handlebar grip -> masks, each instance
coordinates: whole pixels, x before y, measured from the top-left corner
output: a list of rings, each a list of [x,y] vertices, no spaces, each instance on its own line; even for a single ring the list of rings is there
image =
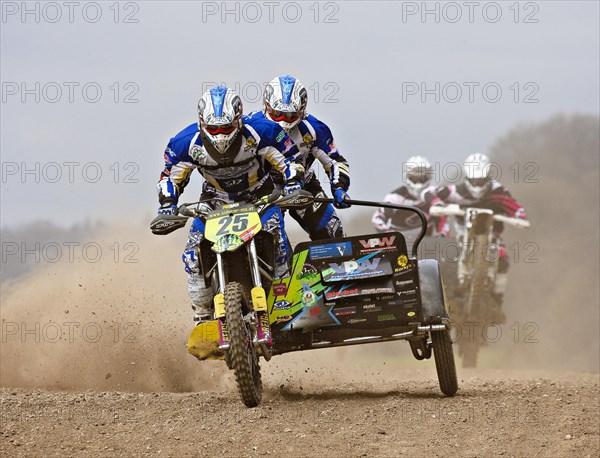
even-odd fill
[[[507,224],[520,229],[529,228],[531,225],[529,221],[517,218],[510,217],[503,215],[494,215],[493,220],[501,222]]]
[[[194,217],[195,215],[193,211],[185,204],[184,204],[177,208],[178,213],[176,214],[190,217]]]

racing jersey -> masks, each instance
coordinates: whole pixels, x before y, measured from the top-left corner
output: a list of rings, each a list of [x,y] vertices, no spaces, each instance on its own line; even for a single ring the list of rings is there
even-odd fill
[[[203,146],[202,137],[197,124],[192,124],[180,132],[170,140],[164,154],[165,166],[161,174],[158,185],[159,201],[161,205],[168,203],[176,204],[179,197],[188,183],[193,170],[197,169],[205,180],[204,189],[208,187],[220,197],[230,201],[235,201],[248,194],[272,186],[271,173],[279,175],[283,183],[296,178],[300,182],[303,178],[303,168],[295,162],[299,153],[297,147],[280,126],[264,119],[243,116],[243,128],[226,153],[230,161],[225,165],[218,162],[214,158],[218,153],[208,142]]]
[[[415,199],[409,192],[406,186],[403,185],[384,197],[384,201],[392,204],[407,205],[416,207],[423,211],[428,219],[428,235],[434,232],[446,235],[448,231],[446,224],[446,218],[429,218],[428,214],[430,206],[435,204],[441,199],[435,199],[436,186],[432,185],[428,186],[422,190],[418,199]],[[397,231],[401,231],[410,237],[414,237],[420,232],[421,226],[421,220],[415,212],[379,207],[372,216],[372,222],[375,228],[380,232]],[[425,196],[429,197],[427,200]]]
[[[315,171],[312,167],[316,159],[321,163],[330,181],[331,189],[335,189],[340,188],[347,191],[350,185],[349,166],[348,162],[339,152],[334,142],[332,134],[328,126],[313,116],[309,114],[288,134],[298,147],[300,152],[297,161],[305,170],[305,181],[309,181],[315,175]],[[250,114],[253,119],[268,119],[261,110]]]

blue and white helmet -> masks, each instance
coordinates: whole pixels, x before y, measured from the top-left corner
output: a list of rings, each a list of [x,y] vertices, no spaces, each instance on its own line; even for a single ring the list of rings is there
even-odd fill
[[[479,153],[468,155],[464,163],[464,169],[466,178],[464,183],[466,188],[472,196],[477,199],[482,198],[490,188],[492,184],[492,180],[490,176],[491,166],[491,161],[487,155]]]
[[[287,132],[291,131],[306,115],[306,109],[308,97],[306,89],[302,83],[291,75],[282,75],[275,78],[267,84],[264,93],[264,112],[266,117],[277,123]]]
[[[204,93],[198,104],[199,127],[203,134],[220,154],[225,154],[227,150],[236,138],[242,128],[242,116],[243,108],[241,99],[232,89],[222,86],[217,86]]]

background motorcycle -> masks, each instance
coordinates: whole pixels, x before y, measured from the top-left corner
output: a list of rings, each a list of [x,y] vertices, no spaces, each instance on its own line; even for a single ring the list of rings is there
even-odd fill
[[[452,311],[454,321],[460,324],[475,323],[504,322],[504,315],[493,295],[494,287],[498,270],[499,252],[499,246],[493,234],[493,227],[495,220],[518,228],[530,228],[530,223],[525,220],[496,214],[490,209],[469,207],[462,209],[456,204],[451,204],[444,207],[440,206],[435,206],[430,209],[431,216],[456,216],[460,222],[455,225],[461,247],[461,252],[457,267],[457,277],[452,296],[452,303],[457,305]],[[482,336],[461,333],[461,337],[458,342],[459,352],[463,358],[463,367],[476,367],[479,348],[484,344]]]

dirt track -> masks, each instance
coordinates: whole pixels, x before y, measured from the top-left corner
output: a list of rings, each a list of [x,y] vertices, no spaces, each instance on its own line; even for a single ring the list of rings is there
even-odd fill
[[[139,263],[127,264],[113,262],[58,264],[47,267],[13,284],[2,285],[0,370],[0,456],[288,456],[419,456],[544,456],[549,457],[596,456],[600,453],[598,375],[595,364],[583,364],[578,352],[550,351],[557,337],[542,320],[535,335],[524,334],[534,311],[529,308],[510,314],[499,341],[483,350],[479,370],[459,371],[459,391],[455,399],[444,398],[439,391],[433,361],[415,361],[406,343],[399,342],[314,351],[278,356],[263,365],[264,399],[260,408],[243,408],[231,376],[222,362],[199,362],[186,353],[185,345],[189,331],[190,313],[179,259],[162,255],[180,248],[183,240],[140,240]],[[107,247],[115,241],[137,240],[123,232],[97,241]],[[567,369],[575,361],[575,372]]]
[[[42,390],[1,389],[2,425],[0,433],[0,456],[357,456],[545,456],[550,457],[599,456],[598,377],[589,375],[548,376],[520,379],[520,373],[509,373],[507,378],[499,381],[499,372],[473,371],[462,373],[459,394],[453,399],[441,397],[431,372],[412,371],[405,372],[401,381],[378,384],[366,373],[364,382],[304,387],[298,385],[268,388],[262,405],[254,409],[244,408],[230,383],[227,392],[171,393],[131,393],[94,391],[74,392],[54,392]]]

